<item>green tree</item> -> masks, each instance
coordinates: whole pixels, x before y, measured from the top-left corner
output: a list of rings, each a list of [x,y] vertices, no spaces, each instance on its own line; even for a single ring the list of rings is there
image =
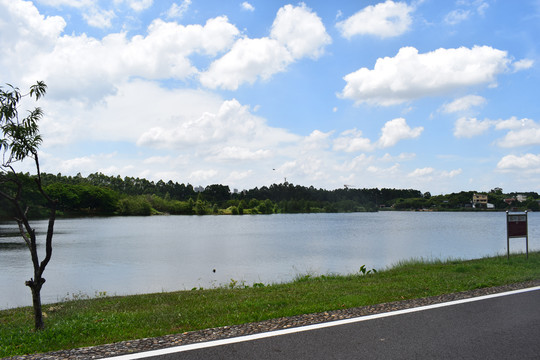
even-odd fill
[[[42,110],[38,106],[28,113],[26,117],[19,119],[18,108],[21,99],[26,96],[39,100],[46,92],[46,85],[42,82],[31,86],[29,93],[23,94],[18,88],[8,85],[6,90],[0,86],[0,127],[1,131],[0,148],[2,155],[2,161],[0,167],[0,196],[11,203],[14,214],[14,218],[18,225],[19,231],[30,252],[34,271],[34,277],[24,283],[31,289],[34,313],[35,329],[40,330],[44,328],[40,293],[45,280],[42,276],[44,271],[52,256],[52,242],[56,212],[57,201],[52,199],[43,189],[38,152],[38,148],[42,141],[39,131],[38,122],[43,116]],[[14,164],[28,158],[32,159],[35,165],[36,173],[33,186],[37,189],[45,201],[50,211],[47,231],[46,235],[45,256],[40,263],[36,241],[36,232],[29,222],[28,208],[24,208],[22,198],[24,186],[28,186],[15,171]]]

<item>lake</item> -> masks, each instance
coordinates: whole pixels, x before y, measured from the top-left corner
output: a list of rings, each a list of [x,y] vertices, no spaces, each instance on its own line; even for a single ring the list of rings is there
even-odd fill
[[[455,213],[447,212],[379,212],[373,213],[329,214],[286,214],[230,216],[169,216],[60,219],[56,222],[52,259],[44,273],[45,283],[42,292],[43,303],[50,303],[80,295],[95,296],[101,292],[111,295],[120,295],[191,289],[195,287],[207,288],[231,283],[231,279],[244,284],[287,282],[300,275],[337,273],[344,274],[357,272],[362,265],[380,270],[402,261],[413,258],[434,259],[469,259],[506,253],[506,214],[502,212]],[[31,305],[30,290],[23,283],[33,276],[29,252],[20,237],[13,233],[17,231],[15,223],[0,223],[0,309]],[[540,250],[540,213],[529,213],[529,250]],[[525,239],[511,239],[511,252],[525,251]],[[40,235],[39,241],[43,242],[47,221],[39,221],[34,224]],[[44,246],[41,242],[40,253],[44,253]]]

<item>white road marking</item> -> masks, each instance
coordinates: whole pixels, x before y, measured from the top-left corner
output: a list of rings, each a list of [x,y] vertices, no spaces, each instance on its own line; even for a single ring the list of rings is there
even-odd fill
[[[301,332],[354,323],[415,312],[450,306],[477,301],[527,292],[540,290],[540,286],[535,287],[488,295],[457,300],[453,301],[411,308],[376,314],[316,324],[284,329],[261,333],[231,338],[178,346],[157,350],[106,358],[112,360],[130,360],[143,359],[149,357],[206,348],[255,340]]]

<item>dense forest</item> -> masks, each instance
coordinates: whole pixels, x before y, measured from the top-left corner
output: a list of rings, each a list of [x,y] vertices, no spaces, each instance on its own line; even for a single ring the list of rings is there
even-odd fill
[[[287,182],[247,190],[231,192],[228,186],[216,184],[200,188],[171,181],[165,182],[161,180],[157,182],[131,177],[109,176],[95,172],[87,177],[42,174],[45,191],[53,198],[58,200],[59,215],[68,216],[103,215],[138,215],[171,214],[193,215],[222,214],[240,215],[246,214],[341,212],[352,212],[386,210],[428,210],[433,211],[488,210],[487,204],[472,204],[474,190],[435,196],[412,189],[369,189],[343,188],[332,190],[319,189],[292,184]],[[488,193],[490,209],[501,210],[512,208],[539,210],[539,194],[532,192],[519,194],[520,202],[516,193],[504,194],[501,189],[497,188]],[[25,182],[23,200],[33,216],[40,217],[46,208],[33,184],[33,175],[21,174]],[[10,216],[10,203],[0,201],[0,216],[5,218]]]

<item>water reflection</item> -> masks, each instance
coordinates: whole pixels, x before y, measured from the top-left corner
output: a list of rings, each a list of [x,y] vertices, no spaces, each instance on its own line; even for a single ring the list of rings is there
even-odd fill
[[[155,292],[217,286],[234,280],[251,284],[258,282],[269,283],[288,281],[302,274],[349,273],[356,272],[364,263],[368,269],[381,269],[404,259],[416,258],[433,259],[461,258],[466,259],[506,253],[505,213],[439,213],[381,212],[352,214],[317,214],[250,216],[202,216],[121,217],[76,219],[61,219],[57,221],[53,249],[53,257],[44,274],[47,281],[43,289],[43,302],[55,302],[71,294],[80,292],[92,296],[97,292],[105,291],[111,295]],[[0,309],[31,304],[30,293],[23,282],[33,276],[30,256],[21,237],[6,236],[0,238],[0,248],[0,289],[9,289],[0,293]],[[540,213],[532,213],[529,220],[530,250],[540,249]],[[514,239],[511,246],[512,251],[524,251],[525,241]],[[13,234],[14,225],[0,223],[0,233]],[[38,231],[44,234],[47,224],[45,220],[36,224]],[[37,241],[45,241],[42,235]]]

